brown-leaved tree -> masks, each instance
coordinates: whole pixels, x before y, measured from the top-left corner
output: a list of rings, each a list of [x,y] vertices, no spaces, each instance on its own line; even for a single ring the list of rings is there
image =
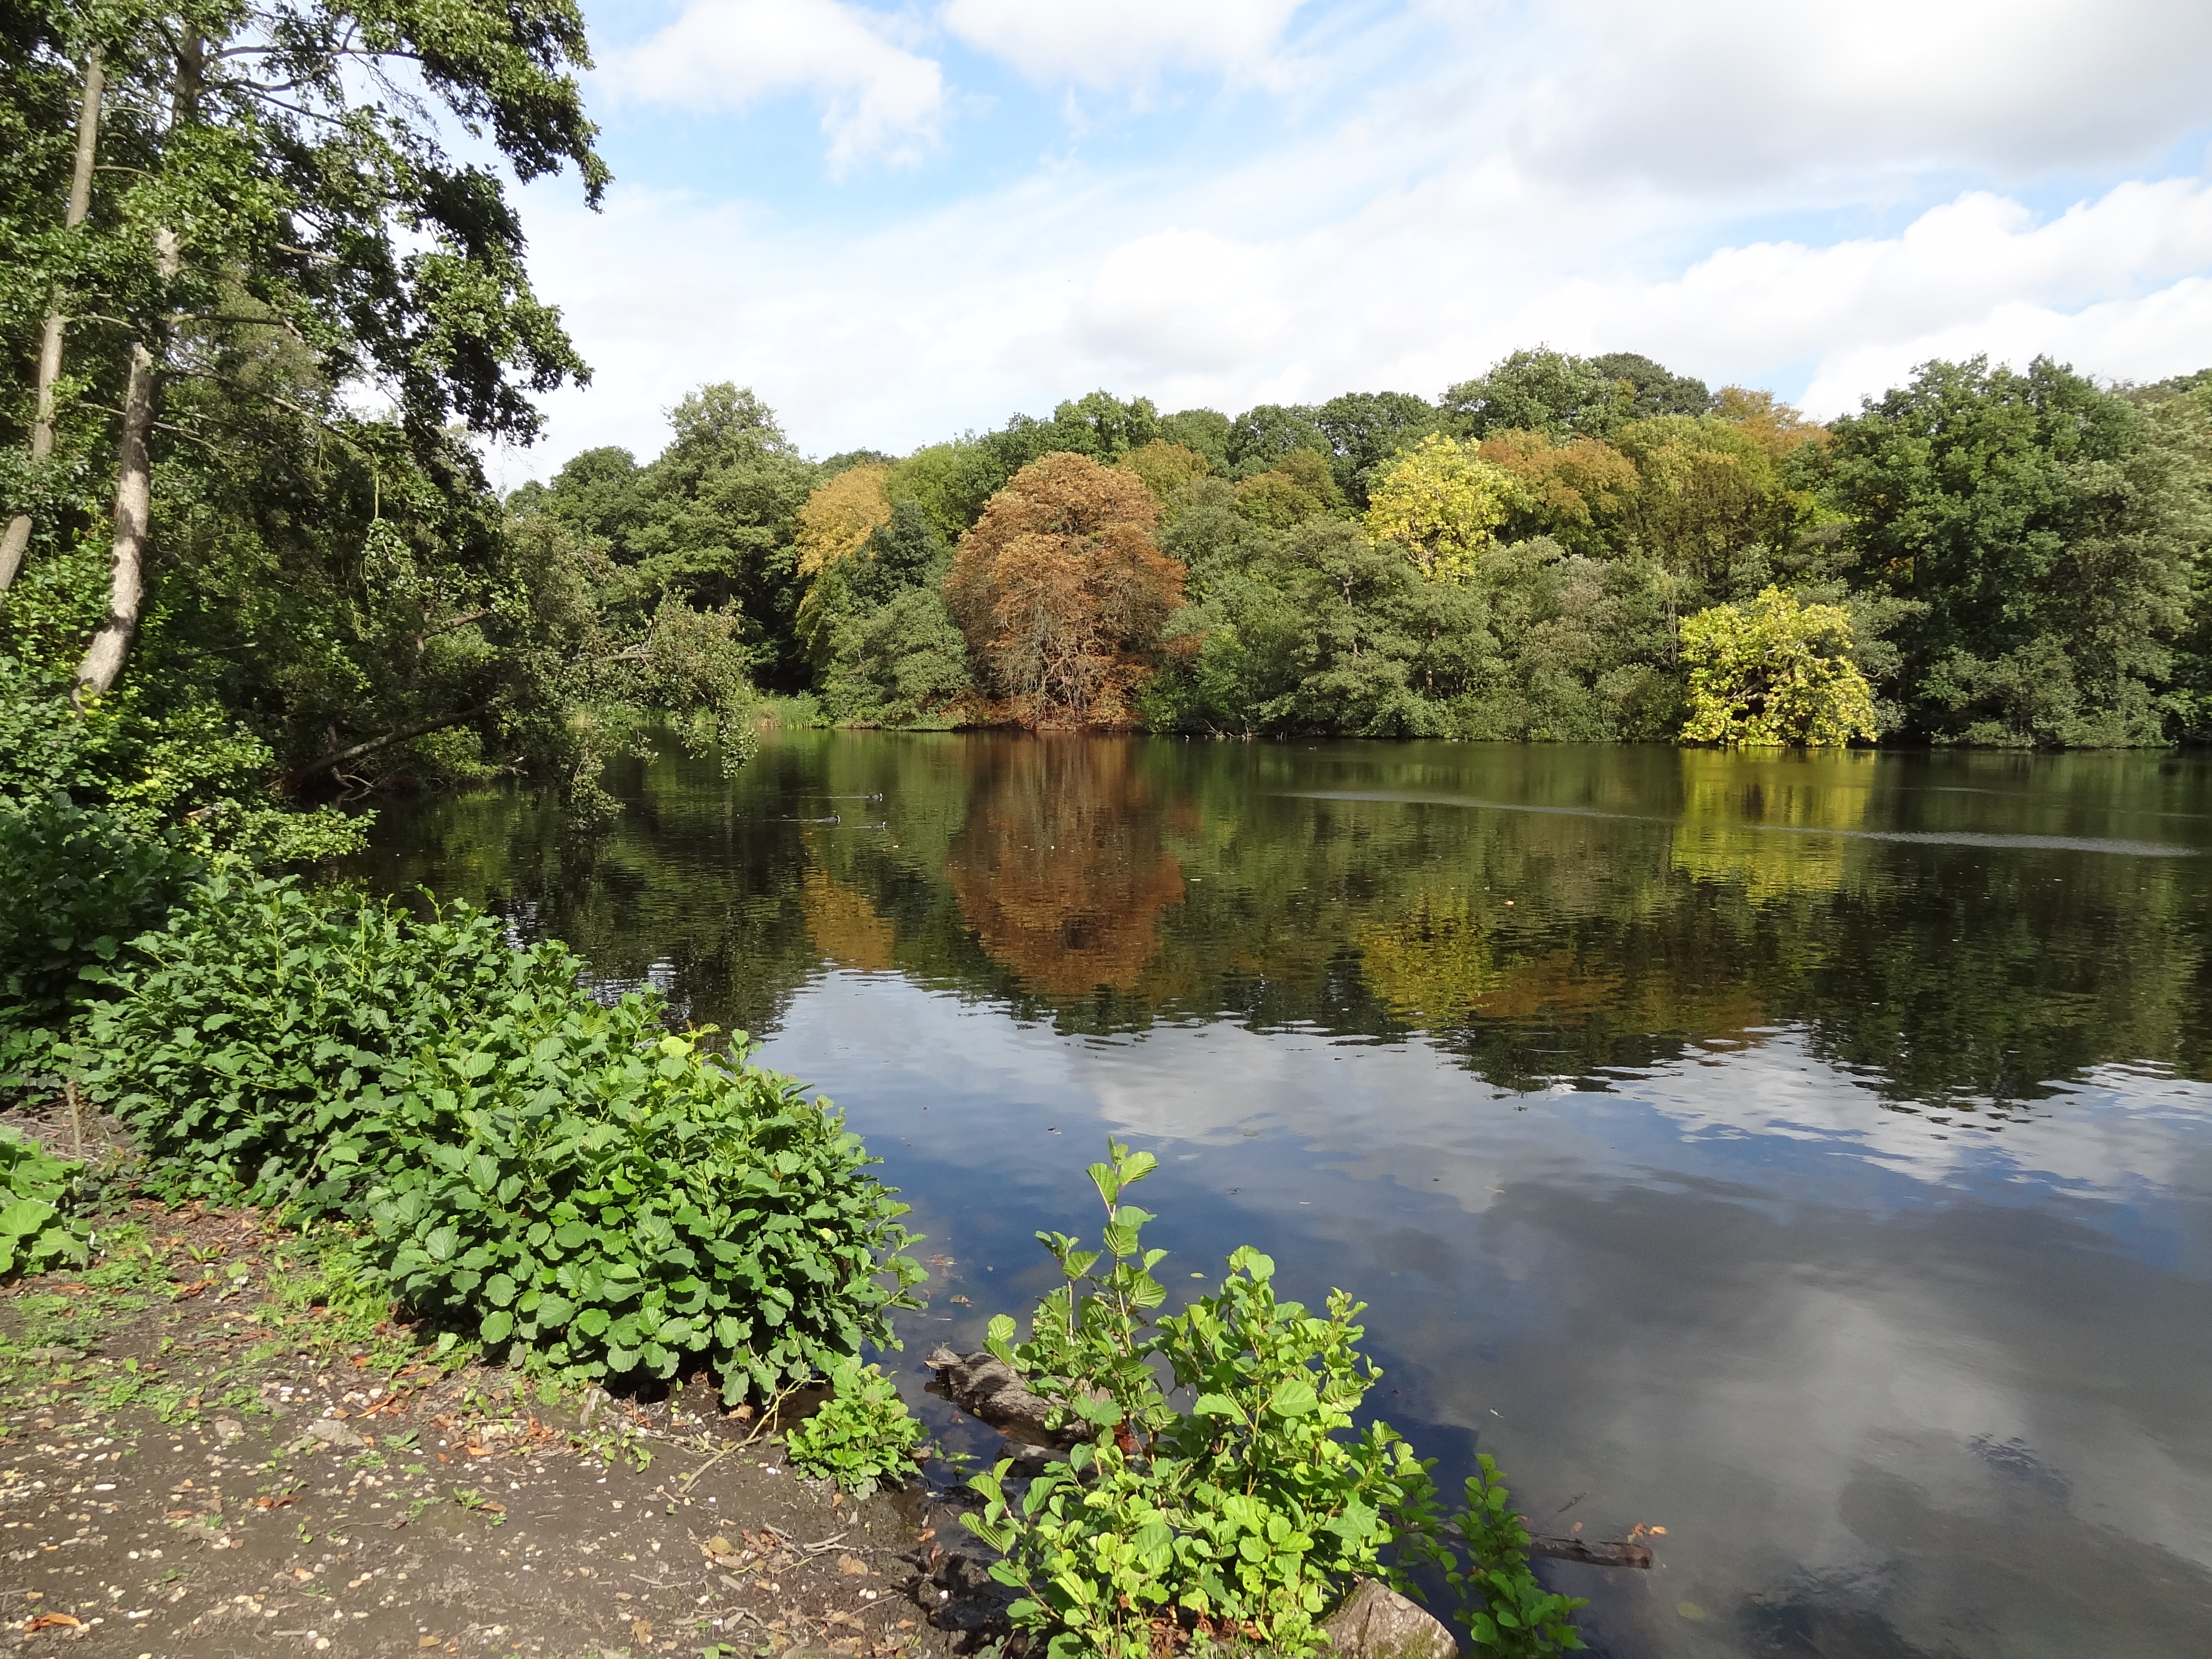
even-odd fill
[[[1132,722],[1131,696],[1146,674],[1166,617],[1182,603],[1185,567],[1159,552],[1152,538],[1159,508],[1139,477],[1070,453],[1048,454],[1022,469],[991,501],[978,522],[962,539],[945,588],[951,611],[1011,717],[1031,726],[1118,726]]]

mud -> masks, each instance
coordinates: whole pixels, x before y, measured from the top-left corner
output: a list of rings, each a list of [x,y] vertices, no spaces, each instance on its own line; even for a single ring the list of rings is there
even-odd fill
[[[769,1425],[724,1413],[702,1379],[659,1401],[562,1394],[503,1370],[447,1365],[418,1334],[392,1322],[329,1266],[301,1260],[301,1243],[249,1213],[173,1211],[141,1203],[112,1225],[103,1260],[89,1271],[44,1275],[0,1291],[0,1601],[19,1650],[102,1651],[140,1659],[251,1654],[744,1655],[935,1656],[971,1650],[994,1634],[994,1595],[981,1574],[944,1548],[961,1534],[925,1484],[857,1503],[793,1475]]]

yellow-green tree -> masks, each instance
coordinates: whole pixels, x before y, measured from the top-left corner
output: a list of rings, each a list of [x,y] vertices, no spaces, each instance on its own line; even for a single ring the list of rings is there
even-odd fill
[[[866,463],[850,467],[814,490],[799,511],[799,528],[795,539],[800,574],[811,578],[861,548],[877,528],[890,520],[892,505],[884,487],[890,469],[878,464]]]
[[[1802,604],[1770,586],[1747,606],[1722,604],[1685,619],[1680,627],[1681,652],[1689,671],[1690,715],[1680,733],[1684,741],[1747,747],[1835,746],[1877,737],[1871,686],[1850,657],[1852,641],[1850,617],[1843,606]]]
[[[1432,433],[1389,469],[1371,493],[1366,523],[1374,539],[1401,545],[1425,575],[1455,581],[1470,574],[1481,554],[1494,544],[1496,527],[1504,522],[1516,494],[1514,478],[1502,468],[1480,458],[1475,444]]]

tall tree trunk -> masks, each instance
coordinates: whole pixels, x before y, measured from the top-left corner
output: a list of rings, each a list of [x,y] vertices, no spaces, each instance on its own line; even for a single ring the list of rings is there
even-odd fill
[[[150,438],[160,388],[160,370],[152,344],[134,341],[124,405],[113,515],[114,530],[108,610],[77,671],[77,698],[110,691],[122,671],[137,629],[143,597],[143,564],[151,516]],[[204,44],[198,35],[188,35],[178,52],[171,132],[195,119],[204,69]],[[158,262],[165,289],[181,269],[180,243],[173,229],[164,225],[155,231]]]
[[[142,343],[134,343],[124,405],[117,490],[112,514],[114,527],[108,610],[77,671],[79,696],[104,694],[112,689],[123,668],[137,626],[143,592],[143,568],[150,512],[150,469],[149,447],[157,390],[157,374],[152,352]]]
[[[104,76],[101,52],[96,46],[88,52],[76,135],[76,146],[71,186],[65,211],[64,227],[75,228],[88,216]],[[52,455],[54,440],[54,395],[61,371],[65,319],[57,307],[46,315],[36,371],[35,411],[29,447],[30,459],[34,470]],[[29,514],[12,516],[0,541],[0,591],[6,591],[18,574],[25,556],[33,526]]]

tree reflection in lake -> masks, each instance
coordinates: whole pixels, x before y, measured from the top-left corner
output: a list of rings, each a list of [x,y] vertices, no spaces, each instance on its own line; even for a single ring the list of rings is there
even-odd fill
[[[732,781],[676,750],[617,772],[624,816],[583,838],[534,796],[489,791],[391,813],[366,876],[477,899],[578,947],[605,980],[663,983],[690,1018],[769,1035],[768,1058],[838,1096],[946,1257],[908,1346],[979,1339],[981,1318],[1034,1294],[1031,1231],[1076,1223],[1082,1166],[1109,1128],[1157,1150],[1160,1240],[1194,1269],[1256,1242],[1310,1300],[1339,1282],[1370,1299],[1370,1338],[1389,1368],[1383,1409],[1454,1469],[1480,1443],[1499,1453],[1534,1515],[1570,1502],[1600,1536],[1644,1520],[1669,1526],[1665,1571],[1633,1581],[1565,1578],[1614,1652],[2018,1655],[2199,1652],[2212,1599],[2212,1089],[2207,1089],[2212,764],[2197,757],[1957,754],[1748,757],[1662,749],[780,733]]]

